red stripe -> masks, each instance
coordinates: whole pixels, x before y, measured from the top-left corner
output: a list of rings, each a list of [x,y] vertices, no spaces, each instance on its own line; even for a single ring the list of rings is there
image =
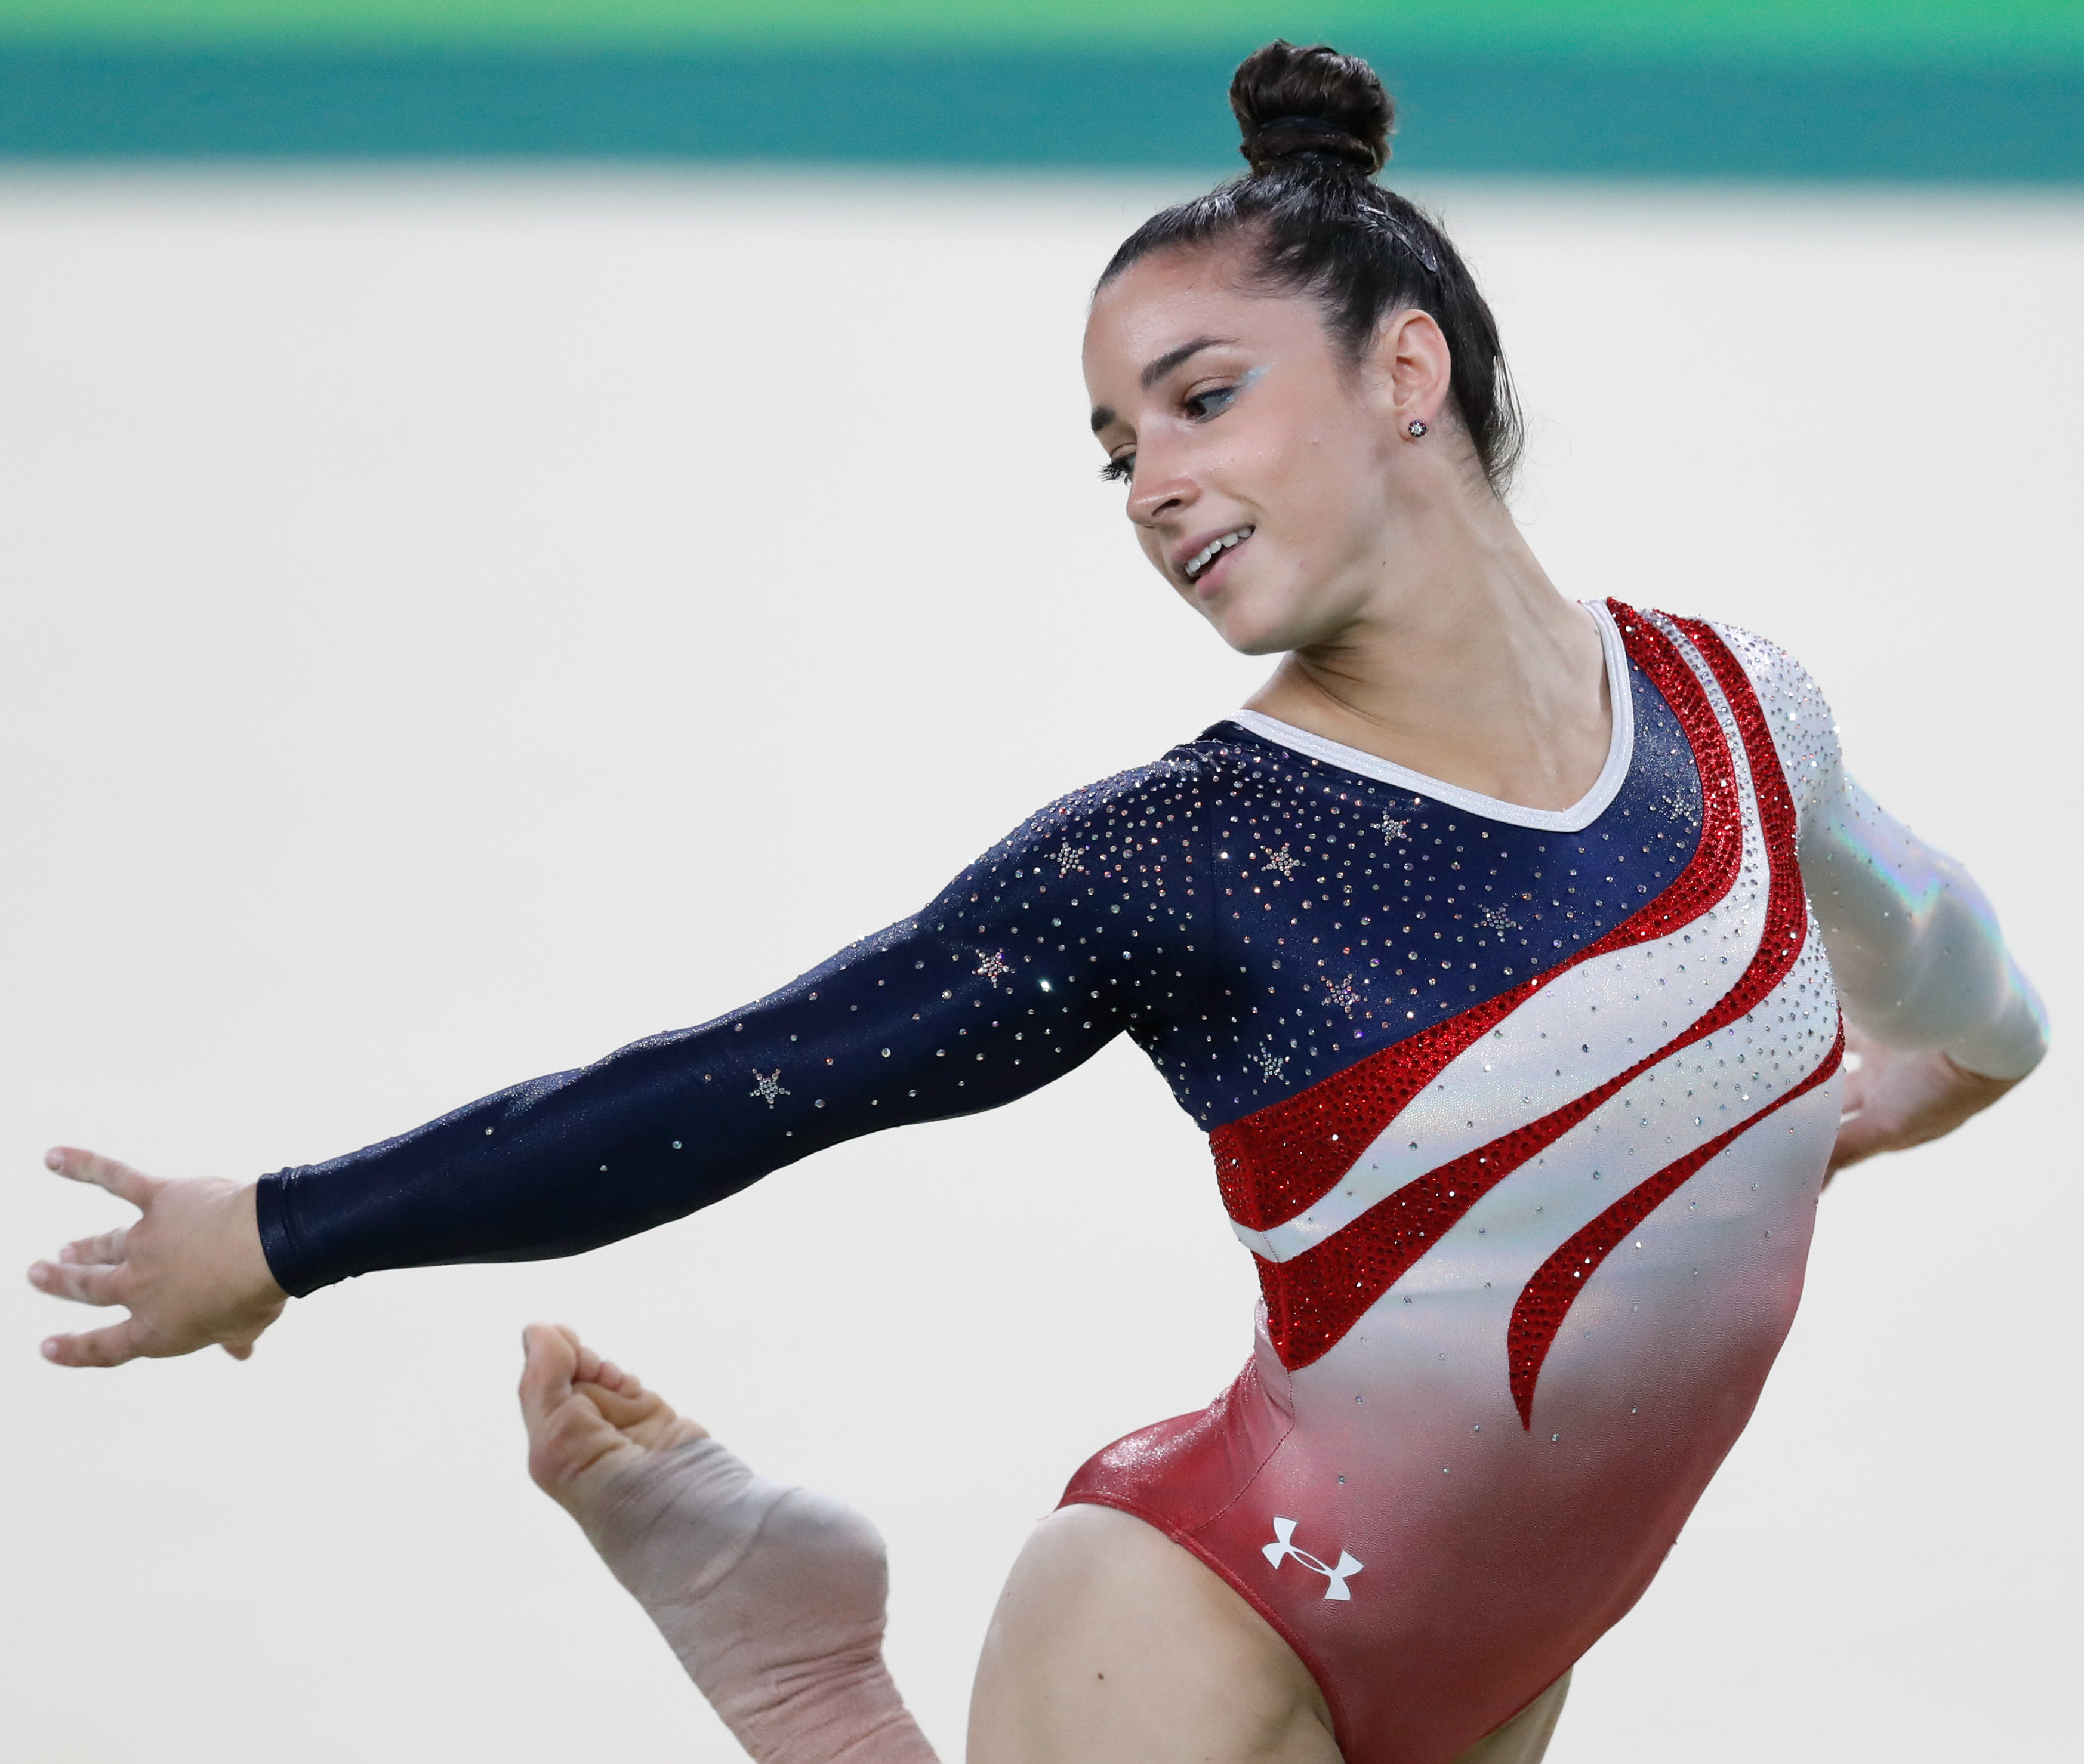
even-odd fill
[[[1233,1220],[1262,1230],[1294,1217],[1332,1190],[1380,1132],[1451,1061],[1544,987],[1586,961],[1670,934],[1725,898],[1737,879],[1742,854],[1740,803],[1733,760],[1711,705],[1695,674],[1663,634],[1619,602],[1608,601],[1631,654],[1672,706],[1694,751],[1703,793],[1703,831],[1688,868],[1655,898],[1591,945],[1546,972],[1353,1064],[1302,1092],[1215,1130],[1210,1136],[1222,1197]]]
[[[1762,782],[1756,752],[1748,747],[1770,873],[1765,922],[1759,948],[1735,988],[1684,1032],[1605,1083],[1558,1110],[1408,1182],[1324,1242],[1281,1264],[1258,1258],[1270,1339],[1292,1371],[1319,1359],[1375,1302],[1488,1191],[1656,1063],[1745,1015],[1768,996],[1792,968],[1802,947],[1806,921],[1805,900],[1794,861],[1794,810],[1775,755]],[[1651,672],[1650,653],[1680,678],[1653,676],[1685,726],[1704,773],[1704,800],[1737,801],[1734,777],[1721,776],[1729,753],[1697,677],[1659,632],[1645,622],[1621,628],[1644,644],[1638,659]],[[1739,728],[1765,726],[1754,699],[1750,718],[1736,714]],[[1715,756],[1718,790],[1710,797],[1705,789],[1711,754]],[[1705,714],[1713,734],[1705,737],[1696,725]]]
[[[1258,1258],[1270,1340],[1291,1371],[1319,1359],[1378,1299],[1486,1193],[1655,1063],[1752,1009],[1791,967],[1800,942],[1775,950],[1773,899],[1769,891],[1766,927],[1759,952],[1731,992],[1679,1037],[1570,1104],[1408,1182],[1333,1236],[1283,1263]],[[1688,870],[1657,900],[1576,958],[1586,959],[1675,930],[1725,897],[1735,881],[1741,853],[1740,802],[1729,748],[1699,679],[1662,632],[1624,607],[1611,603],[1634,657],[1671,704],[1693,747],[1707,806],[1701,844]],[[1286,1111],[1328,1093],[1316,1126],[1320,1145],[1336,1123],[1344,1157],[1334,1182],[1394,1115],[1393,1109],[1349,1135],[1340,1118],[1341,1103],[1351,1112],[1349,1072],[1275,1106]],[[1480,1007],[1441,1029],[1479,1019],[1463,1047],[1564,969],[1560,968],[1508,996],[1503,1009]],[[1265,1221],[1277,1224],[1321,1197],[1319,1193]],[[1407,1100],[1447,1062],[1443,1059],[1408,1088]],[[1274,1110],[1266,1110],[1238,1125],[1254,1127]]]
[[[1517,1301],[1508,1330],[1509,1376],[1514,1398],[1525,1428],[1529,1428],[1535,1386],[1548,1353],[1578,1293],[1603,1261],[1645,1218],[1712,1159],[1761,1120],[1828,1080],[1837,1068],[1845,1042],[1841,1020],[1836,1042],[1826,1059],[1793,1089],[1699,1149],[1652,1174],[1571,1237],[1539,1268]]]
[[[1539,1268],[1517,1301],[1508,1333],[1509,1377],[1523,1425],[1530,1427],[1534,1391],[1545,1358],[1578,1290],[1630,1230],[1709,1160],[1756,1122],[1826,1080],[1836,1068],[1844,1041],[1842,1022],[1832,1053],[1801,1084],[1700,1149],[1657,1172],[1624,1195],[1568,1241]],[[1778,948],[1788,950],[1773,985],[1790,969],[1806,938],[1807,912],[1798,865],[1798,819],[1764,713],[1741,665],[1710,627],[1698,620],[1673,620],[1702,656],[1722,690],[1746,749],[1772,874],[1765,929],[1754,971]]]

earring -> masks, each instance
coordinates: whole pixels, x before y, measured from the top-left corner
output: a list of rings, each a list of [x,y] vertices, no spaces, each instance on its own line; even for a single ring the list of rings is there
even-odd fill
[[[1413,440],[1423,438],[1428,432],[1428,425],[1421,420],[1414,419],[1407,425],[1407,432]]]

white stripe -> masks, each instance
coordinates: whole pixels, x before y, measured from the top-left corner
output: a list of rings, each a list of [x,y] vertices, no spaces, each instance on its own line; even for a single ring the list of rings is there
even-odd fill
[[[1835,1045],[1838,1019],[1818,949],[1810,945],[1778,987],[1744,1017],[1659,1063],[1544,1150],[1538,1166],[1531,1165],[1485,1196],[1433,1245],[1398,1284],[1404,1293],[1453,1289],[1466,1280],[1472,1255],[1480,1260],[1485,1275],[1516,1292],[1559,1247],[1640,1182],[1743,1123],[1730,1150],[1761,1130],[1776,1130],[1785,1112],[1760,1114],[1811,1077]]]
[[[1434,778],[1250,709],[1235,711],[1229,719],[1268,740],[1349,772],[1383,781],[1497,822],[1555,832],[1582,831],[1611,806],[1632,765],[1635,734],[1631,677],[1624,645],[1610,612],[1603,603],[1583,602],[1601,636],[1612,725],[1608,752],[1602,772],[1586,795],[1567,810],[1543,810],[1506,802]]]
[[[1291,1220],[1260,1231],[1231,1221],[1238,1238],[1263,1258],[1283,1263],[1318,1245],[1408,1183],[1587,1094],[1640,1060],[1649,1050],[1641,1034],[1644,1002],[1662,991],[1654,1046],[1682,1036],[1736,985],[1757,955],[1764,929],[1769,871],[1751,776],[1739,734],[1718,693],[1710,693],[1738,785],[1742,853],[1732,889],[1705,913],[1667,936],[1568,968],[1451,1063],[1360,1154],[1337,1187]]]

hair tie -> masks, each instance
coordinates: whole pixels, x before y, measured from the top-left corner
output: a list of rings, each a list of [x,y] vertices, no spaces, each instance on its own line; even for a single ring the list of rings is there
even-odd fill
[[[1365,141],[1348,125],[1320,117],[1286,116],[1272,118],[1253,126],[1240,143],[1240,153],[1256,166],[1290,158],[1310,158],[1332,161],[1363,175],[1370,175],[1379,161]],[[1268,152],[1265,144],[1276,135],[1285,137],[1280,151]]]

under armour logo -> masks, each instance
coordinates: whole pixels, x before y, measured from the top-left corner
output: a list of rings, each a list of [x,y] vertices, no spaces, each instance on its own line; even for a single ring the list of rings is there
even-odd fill
[[[1296,1546],[1291,1541],[1298,1523],[1295,1519],[1276,1517],[1273,1520],[1275,1541],[1262,1547],[1264,1555],[1276,1570],[1290,1556],[1311,1571],[1326,1576],[1329,1583],[1324,1595],[1325,1600],[1349,1601],[1352,1596],[1345,1581],[1365,1566],[1342,1549],[1336,1567],[1329,1567],[1312,1555]]]

